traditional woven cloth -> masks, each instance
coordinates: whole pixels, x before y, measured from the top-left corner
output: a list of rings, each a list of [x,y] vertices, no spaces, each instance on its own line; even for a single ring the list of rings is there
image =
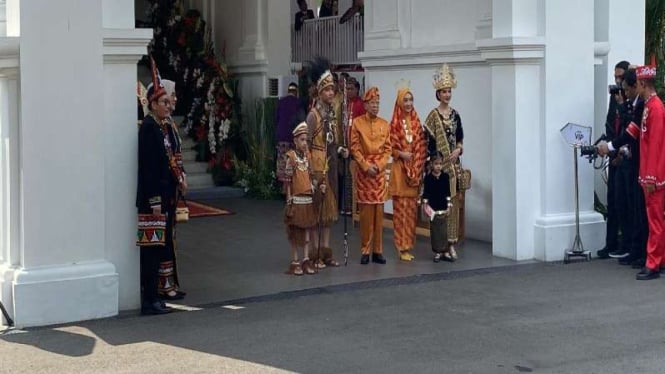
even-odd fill
[[[407,197],[393,197],[393,215],[394,237],[395,245],[398,251],[412,250],[414,246],[416,232],[417,210],[417,198]]]

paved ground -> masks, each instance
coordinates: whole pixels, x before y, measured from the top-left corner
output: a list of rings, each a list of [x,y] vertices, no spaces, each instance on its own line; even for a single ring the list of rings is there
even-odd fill
[[[282,221],[283,203],[276,201],[260,201],[245,199],[221,199],[205,202],[211,205],[237,212],[235,215],[203,218],[195,218],[191,222],[178,226],[178,259],[182,287],[189,293],[185,302],[189,305],[202,305],[302,289],[380,279],[404,277],[424,274],[513,265],[517,262],[491,257],[491,247],[487,242],[467,241],[460,249],[460,260],[456,263],[432,263],[429,238],[419,237],[415,253],[416,261],[409,263],[400,263],[392,243],[392,230],[384,230],[384,251],[389,263],[384,266],[372,265],[363,267],[359,263],[359,231],[351,227],[351,221],[349,217],[349,266],[332,269],[326,269],[314,276],[297,277],[284,275],[290,261],[289,248]],[[343,262],[343,224],[341,220],[333,230],[333,247],[338,261]]]
[[[399,263],[390,243],[390,233],[386,231],[388,266],[358,265],[357,232],[352,230],[351,256],[348,268],[326,269],[316,276],[294,277],[281,274],[288,263],[286,245],[279,214],[281,203],[232,199],[212,202],[217,206],[237,211],[237,215],[196,219],[180,228],[180,267],[189,311],[154,317],[141,317],[132,312],[110,319],[22,331],[10,330],[0,333],[0,373],[267,373],[271,372],[346,373],[658,373],[665,372],[661,358],[665,343],[663,280],[636,282],[633,271],[610,261],[570,264],[517,263],[492,257],[487,243],[467,242],[458,263],[432,263],[426,239],[419,240],[416,263]],[[341,227],[337,227],[335,243],[341,243]]]
[[[634,281],[634,272],[606,260],[581,264],[532,264],[458,273],[454,276],[426,277],[420,281],[390,282],[368,286],[323,289],[319,293],[303,297],[296,296],[244,304],[245,309],[231,310],[217,307],[156,317],[131,316],[9,334],[0,338],[0,373],[264,373],[281,371],[311,373],[605,373],[663,373],[662,354],[665,342],[663,323],[663,280],[640,282]]]

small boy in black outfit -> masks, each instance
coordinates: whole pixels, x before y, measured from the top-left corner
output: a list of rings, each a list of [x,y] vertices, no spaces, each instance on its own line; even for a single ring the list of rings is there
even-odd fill
[[[431,170],[426,176],[424,180],[424,188],[422,198],[423,209],[426,216],[430,218],[430,234],[432,250],[435,253],[433,261],[437,263],[443,259],[447,261],[454,262],[454,257],[448,252],[447,223],[447,218],[450,206],[450,184],[449,175],[443,172],[443,155],[438,152],[430,158],[431,166]]]

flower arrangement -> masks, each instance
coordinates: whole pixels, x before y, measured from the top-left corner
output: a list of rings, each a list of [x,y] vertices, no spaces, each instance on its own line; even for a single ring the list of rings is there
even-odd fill
[[[228,152],[235,153],[240,143],[239,133],[240,121],[240,102],[236,94],[237,82],[229,73],[226,65],[217,59],[210,29],[197,10],[184,11],[182,0],[149,0],[150,4],[148,11],[154,30],[154,38],[149,47],[150,52],[155,59],[162,76],[172,79],[177,82],[179,103],[176,114],[184,115],[184,124],[187,134],[197,142],[197,160],[210,162],[210,172],[219,167],[228,167],[227,161],[224,165],[218,163],[231,158],[225,156]],[[221,150],[223,155],[217,155]]]

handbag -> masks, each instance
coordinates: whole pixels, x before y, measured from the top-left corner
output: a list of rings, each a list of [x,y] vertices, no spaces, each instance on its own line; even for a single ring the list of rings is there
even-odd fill
[[[176,222],[187,222],[189,219],[189,209],[187,205],[187,201],[185,199],[181,194],[181,198],[185,205],[184,207],[176,207],[175,216]]]
[[[138,225],[136,246],[164,246],[166,237],[166,214],[138,214]]]
[[[462,190],[467,190],[471,188],[471,184],[472,174],[470,169],[465,169],[461,167],[461,165],[460,164],[458,171],[458,180],[459,188]]]

